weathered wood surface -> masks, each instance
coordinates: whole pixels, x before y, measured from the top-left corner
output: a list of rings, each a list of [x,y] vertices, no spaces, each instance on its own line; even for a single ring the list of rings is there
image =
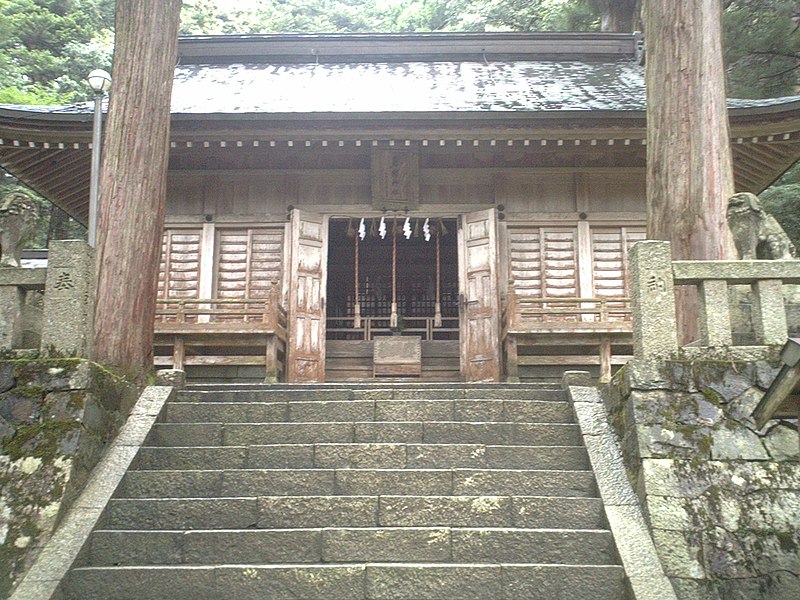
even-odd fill
[[[630,299],[624,297],[578,298],[541,298],[518,295],[512,286],[508,293],[504,316],[503,339],[506,358],[506,371],[509,381],[519,380],[519,366],[530,365],[600,365],[600,381],[610,381],[612,366],[628,359],[627,355],[617,356],[613,354],[614,346],[629,346],[632,342],[632,336]],[[577,356],[569,351],[569,346],[589,346],[594,350],[592,355]],[[533,349],[534,355],[522,355],[523,349]]]
[[[459,284],[462,301],[460,311],[461,326],[460,331],[461,365],[464,381],[499,381],[501,370],[500,343],[500,306],[498,289],[496,212],[494,208],[462,215],[458,230],[459,248]]]
[[[288,322],[287,367],[286,377],[288,382],[325,382],[325,348],[326,326],[325,301],[327,277],[328,218],[294,208],[291,214],[290,246],[292,251],[289,264],[291,269],[288,288],[289,304],[287,308]]]
[[[420,336],[381,336],[374,339],[373,370],[374,376],[414,375],[420,375],[422,366],[421,341]]]
[[[159,300],[154,329],[154,345],[161,350],[171,350],[172,357],[158,356],[155,365],[171,364],[174,369],[181,369],[187,365],[265,365],[267,380],[277,381],[285,371],[284,362],[279,359],[279,351],[284,353],[287,339],[285,310],[279,303],[279,288],[276,284],[271,286],[268,297],[261,299],[199,299]],[[260,355],[241,354],[244,348],[260,348]],[[210,348],[216,353],[212,356],[205,354]],[[219,354],[223,348],[232,351]],[[192,351],[201,352],[197,356]]]

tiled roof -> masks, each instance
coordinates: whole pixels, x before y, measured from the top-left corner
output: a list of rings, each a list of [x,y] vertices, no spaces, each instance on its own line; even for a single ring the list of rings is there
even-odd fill
[[[178,66],[176,73],[172,107],[174,113],[219,113],[424,112],[580,110],[636,110],[644,108],[643,68],[632,62],[599,63],[530,61],[509,62],[428,62],[267,65],[253,64]]]
[[[275,64],[179,65],[176,69],[172,100],[172,114],[254,114],[331,113],[498,112],[571,111],[645,111],[644,67],[633,61],[600,62],[519,60],[515,61],[458,61],[354,62],[312,64]],[[54,114],[89,114],[93,109],[92,102],[60,107],[0,105],[4,108]],[[729,99],[729,108],[763,108],[800,101],[800,96],[761,100]]]

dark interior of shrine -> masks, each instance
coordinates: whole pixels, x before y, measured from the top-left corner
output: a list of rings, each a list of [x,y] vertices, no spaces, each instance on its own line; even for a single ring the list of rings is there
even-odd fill
[[[365,236],[363,240],[357,235],[361,219],[331,219],[329,230],[327,297],[327,340],[369,340],[375,336],[396,333],[404,335],[420,335],[425,339],[458,339],[458,265],[456,219],[429,219],[430,239],[426,241],[424,233],[425,218],[410,217],[408,225],[411,235],[407,239],[404,233],[405,217],[385,217],[386,235],[380,238],[380,217],[364,221]],[[396,226],[396,291],[398,326],[392,329],[389,322],[391,312],[393,259],[392,238]],[[439,301],[441,305],[442,325],[435,327],[433,321],[437,292],[437,232],[439,236]],[[358,274],[358,295],[362,320],[360,327],[355,327],[356,270]],[[358,269],[355,261],[358,244]]]

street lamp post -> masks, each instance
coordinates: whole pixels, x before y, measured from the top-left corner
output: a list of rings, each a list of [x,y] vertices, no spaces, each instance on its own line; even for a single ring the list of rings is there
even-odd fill
[[[95,69],[87,77],[87,81],[95,93],[94,104],[93,135],[91,165],[89,211],[88,234],[88,243],[93,249],[96,245],[98,200],[102,136],[102,101],[105,94],[111,88],[111,77],[109,73],[101,69]]]

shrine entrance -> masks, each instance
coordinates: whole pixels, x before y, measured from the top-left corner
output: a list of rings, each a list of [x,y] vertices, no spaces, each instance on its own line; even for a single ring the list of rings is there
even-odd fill
[[[390,216],[363,219],[330,219],[328,231],[328,251],[326,355],[326,381],[365,380],[386,377],[412,377],[424,380],[460,381],[459,342],[459,304],[457,220]],[[415,340],[419,340],[419,363],[415,366]],[[386,364],[381,363],[382,347],[387,349]],[[390,356],[394,352],[403,356]]]
[[[291,383],[374,380],[383,378],[412,377],[422,381],[500,381],[501,372],[500,347],[500,304],[498,290],[498,242],[495,209],[480,210],[451,218],[382,217],[365,219],[339,219],[293,208],[287,230],[286,257],[292,268],[285,273],[287,329],[286,380]]]

